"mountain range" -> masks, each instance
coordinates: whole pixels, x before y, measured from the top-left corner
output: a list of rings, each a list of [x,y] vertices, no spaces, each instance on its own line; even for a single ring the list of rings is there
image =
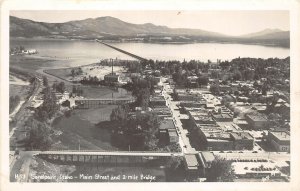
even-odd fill
[[[183,43],[206,42],[236,43],[259,44],[268,45],[289,47],[289,37],[290,39],[289,31],[282,31],[278,29],[267,29],[254,33],[238,36],[230,36],[219,33],[198,29],[174,28],[170,28],[166,26],[159,26],[151,23],[141,24],[132,24],[110,16],[94,18],[95,19],[89,18],[84,20],[72,21],[61,23],[53,23],[39,22],[10,16],[10,37],[24,37],[28,38],[37,37],[56,38],[79,39],[84,39],[89,40],[94,39],[120,41],[136,41],[166,43],[170,43],[179,42]]]

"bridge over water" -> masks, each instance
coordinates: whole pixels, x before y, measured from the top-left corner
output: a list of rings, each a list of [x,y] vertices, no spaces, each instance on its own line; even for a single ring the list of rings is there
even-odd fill
[[[97,42],[107,46],[120,52],[130,56],[141,61],[148,61],[148,60],[144,58],[134,54],[118,48],[103,42],[98,40],[97,38],[96,41]]]
[[[99,99],[76,99],[75,102],[76,106],[77,104],[77,108],[81,109],[96,108],[101,107],[101,105],[108,105],[106,104],[113,105],[119,105],[127,103],[131,103],[135,101],[133,98],[103,98]]]

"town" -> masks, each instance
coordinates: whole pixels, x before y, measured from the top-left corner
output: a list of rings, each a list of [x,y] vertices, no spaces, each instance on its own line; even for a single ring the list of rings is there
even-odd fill
[[[189,61],[160,61],[148,60],[134,55],[138,61],[111,59],[103,60],[93,65],[64,69],[47,70],[44,75],[39,74],[32,77],[31,82],[34,87],[32,95],[23,106],[27,112],[27,116],[18,114],[12,119],[11,123],[18,127],[11,133],[10,146],[11,150],[16,151],[11,156],[15,161],[20,150],[31,150],[34,155],[50,161],[92,162],[110,164],[116,163],[130,165],[134,159],[134,165],[141,164],[164,165],[174,178],[170,181],[245,181],[252,179],[259,181],[289,181],[290,173],[290,124],[289,69],[290,61],[289,57],[282,59],[273,58],[267,59],[245,58],[236,58],[231,61],[203,62],[193,60]],[[78,150],[65,153],[60,151],[51,151],[53,144],[49,138],[54,134],[59,135],[63,133],[51,127],[53,120],[61,115],[66,115],[73,110],[103,107],[101,105],[117,105],[110,113],[107,122],[110,129],[111,142],[119,150],[109,154],[104,154],[100,152],[86,152]],[[105,86],[113,88],[123,88],[133,95],[129,98],[87,98],[83,95],[85,86]],[[90,70],[96,75],[105,68],[109,67],[112,70],[97,76],[91,76]],[[50,87],[49,77],[56,78]],[[122,50],[126,54],[132,54]]]

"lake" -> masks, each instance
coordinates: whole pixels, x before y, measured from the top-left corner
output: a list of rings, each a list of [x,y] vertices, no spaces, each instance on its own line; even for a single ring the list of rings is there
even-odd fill
[[[216,61],[217,59],[226,60],[230,60],[234,58],[241,57],[266,58],[276,57],[283,58],[290,56],[290,49],[288,48],[256,45],[232,44],[208,43],[180,44],[162,44],[140,43],[108,43],[114,46],[148,59],[161,60],[179,60],[183,61],[184,59],[188,61],[193,59],[206,62],[207,60]],[[41,39],[10,39],[10,46],[13,47],[22,45],[27,49],[36,49],[40,53],[36,55],[30,55],[33,57],[44,57],[57,59],[57,61],[51,62],[51,66],[48,68],[66,67],[83,65],[97,62],[101,59],[114,58],[131,60],[132,58],[126,55],[101,44],[91,41],[67,40]]]

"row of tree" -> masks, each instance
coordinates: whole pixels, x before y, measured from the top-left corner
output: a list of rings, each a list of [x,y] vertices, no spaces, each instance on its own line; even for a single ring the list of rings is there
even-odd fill
[[[116,146],[120,148],[134,150],[156,150],[158,141],[157,136],[159,126],[160,122],[158,117],[152,113],[147,113],[136,115],[136,117],[129,117],[130,109],[128,105],[122,105],[112,111],[110,118],[113,123],[114,121],[116,125],[112,131],[112,143]]]

